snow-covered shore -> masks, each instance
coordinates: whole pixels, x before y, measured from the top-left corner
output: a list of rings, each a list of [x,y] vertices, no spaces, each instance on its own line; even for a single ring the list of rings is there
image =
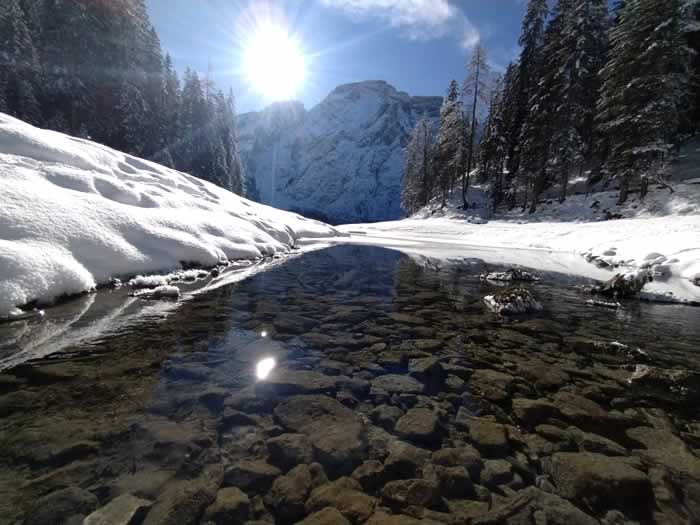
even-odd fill
[[[253,259],[288,251],[301,239],[318,238],[338,235],[338,231],[326,224],[249,201],[199,179],[91,142],[36,128],[0,113],[0,317],[19,313],[17,307],[33,302],[48,303],[59,297],[88,291],[112,278],[175,270],[185,264],[195,264],[207,267],[238,259]]]
[[[700,215],[626,219],[600,222],[542,222],[522,224],[503,221],[492,221],[486,224],[475,224],[455,218],[411,219],[365,225],[346,225],[338,229],[352,235],[341,242],[386,246],[410,254],[437,258],[476,257],[493,264],[515,265],[542,270],[583,276],[601,280],[609,278],[612,274],[610,266],[615,266],[618,271],[651,267],[658,277],[644,289],[654,293],[665,294],[671,292],[676,300],[700,301],[700,288],[691,282],[700,275]],[[608,268],[602,268],[594,261],[604,261]]]

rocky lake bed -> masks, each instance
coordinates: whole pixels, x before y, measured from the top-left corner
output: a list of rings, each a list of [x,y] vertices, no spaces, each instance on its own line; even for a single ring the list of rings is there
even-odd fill
[[[488,309],[483,298],[498,293],[503,285],[479,277],[487,272],[504,271],[474,259],[418,262],[386,249],[345,246],[309,253],[250,279],[197,296],[161,319],[5,370],[0,376],[0,523],[49,524],[353,524],[591,524],[700,523],[700,359],[700,310],[691,306],[647,304],[625,299],[617,309],[595,307],[573,282],[546,273],[520,283],[542,307],[524,315],[502,316]]]

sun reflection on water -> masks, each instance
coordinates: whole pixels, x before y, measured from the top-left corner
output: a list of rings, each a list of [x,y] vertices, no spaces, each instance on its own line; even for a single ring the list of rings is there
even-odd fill
[[[269,358],[265,358],[259,361],[256,366],[256,375],[257,379],[261,380],[265,380],[269,375],[276,365],[276,360],[270,357]]]

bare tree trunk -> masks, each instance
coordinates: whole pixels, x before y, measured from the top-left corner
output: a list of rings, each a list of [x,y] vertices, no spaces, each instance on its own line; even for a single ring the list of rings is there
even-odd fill
[[[564,168],[561,178],[561,185],[559,198],[559,202],[562,203],[566,200],[568,183],[569,175],[569,167],[567,164]],[[582,170],[582,164],[581,167]]]
[[[649,181],[647,177],[642,177],[641,181],[640,192],[640,199],[644,199],[645,197],[648,193]]]
[[[620,192],[617,204],[621,205],[625,203],[628,197],[629,185],[628,176],[626,173],[622,178],[620,184]]]
[[[471,126],[469,141],[468,160],[466,178],[463,187],[463,201],[464,209],[467,209],[468,205],[467,200],[467,196],[469,185],[469,179],[472,168],[475,127],[475,120],[478,92],[480,69],[480,62],[477,62],[473,100]]]
[[[537,208],[537,202],[540,195],[544,187],[546,179],[546,167],[543,167],[541,173],[535,177],[533,185],[533,190],[531,200],[531,204],[529,210],[530,215],[535,212]]]

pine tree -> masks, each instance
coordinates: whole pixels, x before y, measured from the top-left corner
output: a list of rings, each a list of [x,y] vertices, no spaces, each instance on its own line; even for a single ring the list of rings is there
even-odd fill
[[[164,70],[165,81],[164,94],[164,99],[163,103],[164,107],[164,131],[165,143],[168,147],[172,147],[178,140],[179,117],[181,102],[180,84],[177,73],[174,68],[169,54],[165,57]]]
[[[175,161],[177,169],[202,176],[206,170],[206,166],[203,164],[204,156],[203,152],[207,149],[206,144],[206,128],[209,121],[207,101],[204,97],[201,83],[198,75],[188,68],[184,75],[184,83],[181,98],[180,129],[181,138],[176,149]]]
[[[504,75],[502,93],[500,104],[500,112],[502,116],[502,126],[500,134],[503,138],[505,153],[502,158],[503,166],[501,173],[501,183],[502,197],[511,210],[515,205],[515,175],[510,168],[513,164],[512,156],[517,148],[520,136],[516,121],[517,109],[519,101],[519,68],[517,64],[510,63]]]
[[[642,197],[646,193],[649,177],[654,177],[667,157],[678,132],[680,117],[680,107],[688,87],[688,58],[681,31],[682,6],[680,0],[668,0],[664,2],[653,0],[627,0],[618,13],[618,24],[611,29],[609,57],[602,73],[603,84],[597,110],[597,117],[607,148],[607,167],[620,184],[619,203],[625,203],[632,183],[640,181]]]
[[[242,196],[246,194],[245,179],[242,164],[238,147],[239,143],[238,135],[235,97],[231,89],[226,99],[226,126],[224,131],[225,135],[228,139],[226,143],[227,157],[227,163],[229,168],[231,184],[230,191]]]
[[[531,100],[534,95],[538,85],[538,75],[540,68],[542,47],[546,20],[548,13],[547,0],[529,0],[522,26],[522,30],[519,42],[521,50],[517,68],[517,80],[514,87],[513,100],[514,111],[509,140],[510,151],[508,156],[509,162],[509,170],[513,175],[517,174],[519,167],[519,140],[524,122],[527,116]]]
[[[143,124],[150,139],[144,146],[143,154],[147,157],[152,158],[167,145],[165,134],[166,120],[166,87],[165,66],[159,38],[154,28],[150,27],[145,35],[144,48],[144,61],[143,94],[146,105],[146,114]]]
[[[476,123],[477,105],[480,101],[483,104],[488,104],[488,92],[487,81],[490,71],[490,67],[486,58],[486,52],[480,43],[474,49],[471,59],[468,65],[468,74],[463,85],[463,95],[469,99],[471,107],[471,127],[468,137],[468,149],[466,175],[463,179],[462,192],[463,206],[464,210],[468,208],[467,196],[469,184],[469,179],[474,161],[474,142],[476,131]]]
[[[553,180],[558,180],[560,185],[560,202],[566,198],[569,174],[573,166],[577,164],[582,171],[584,161],[591,158],[592,153],[595,106],[599,84],[599,73],[604,63],[607,44],[608,13],[606,0],[559,0],[555,9],[554,18],[550,25],[558,28],[556,37],[544,51],[547,58],[547,66],[554,76],[552,84],[555,121],[552,132],[552,158]]]
[[[123,139],[124,149],[131,154],[138,156],[142,156],[145,148],[149,140],[148,130],[144,125],[148,112],[147,105],[143,97],[140,89],[134,84],[130,82],[125,82],[122,92],[120,103],[117,109],[122,119],[121,125],[123,132]]]
[[[95,32],[101,31],[86,4],[72,0],[44,0],[40,13],[41,27],[41,48],[40,55],[44,64],[44,84],[42,96],[42,103],[44,116],[50,128],[77,135],[82,124],[88,121],[94,124],[96,113],[95,100],[104,97],[103,90],[98,89],[97,85],[88,81],[88,70],[91,63],[97,64],[97,50],[106,45],[109,39],[104,39],[101,45]],[[106,121],[114,112],[116,101],[103,116]],[[114,145],[97,136],[97,139],[108,145]]]
[[[684,29],[689,47],[692,51],[692,61],[690,67],[689,77],[691,82],[690,86],[689,101],[692,111],[687,114],[684,124],[683,131],[688,134],[692,134],[700,132],[700,1],[696,0],[689,0],[686,12],[686,21]]]
[[[4,88],[4,102],[7,110],[14,116],[33,124],[38,125],[42,123],[41,112],[37,95],[35,82],[39,73],[39,65],[37,52],[28,25],[25,12],[21,7],[18,0],[5,0],[0,9],[0,82]]]
[[[504,111],[505,79],[498,74],[493,78],[490,90],[489,112],[480,146],[480,156],[478,165],[480,182],[491,182],[491,195],[493,208],[499,205],[503,197],[503,170],[507,153],[506,123]]]
[[[402,183],[401,206],[410,215],[416,212],[429,201],[431,194],[433,171],[433,141],[431,125],[427,118],[423,117],[418,122],[412,131],[405,152],[405,163]]]
[[[440,127],[435,146],[435,168],[437,175],[435,179],[435,183],[442,197],[442,206],[446,204],[448,194],[457,178],[463,176],[466,168],[466,138],[464,117],[459,89],[457,81],[451,81],[441,108],[440,117]]]

